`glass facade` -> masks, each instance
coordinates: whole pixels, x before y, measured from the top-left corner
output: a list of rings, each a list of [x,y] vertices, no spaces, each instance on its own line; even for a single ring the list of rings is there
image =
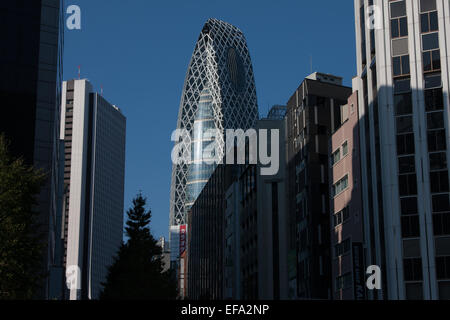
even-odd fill
[[[215,137],[211,137],[207,131],[216,129],[214,120],[214,116],[212,108],[212,97],[209,89],[205,88],[201,93],[198,108],[194,122],[193,133],[193,138],[191,144],[191,148],[192,160],[189,166],[188,171],[186,187],[186,199],[185,210],[188,212],[203,189],[210,177],[216,167],[214,149],[212,152],[208,152],[208,147],[214,144]]]
[[[64,39],[62,0],[46,1],[37,0],[35,1],[1,1],[0,6],[0,45],[0,101],[2,101],[2,109],[0,117],[0,133],[4,133],[10,143],[10,150],[14,156],[22,157],[26,163],[47,172],[47,178],[37,198],[39,215],[39,224],[47,242],[42,260],[43,281],[37,294],[38,298],[60,298],[62,277],[60,231],[60,201],[62,185],[60,179],[61,146],[59,139],[59,118],[62,72],[62,55]]]

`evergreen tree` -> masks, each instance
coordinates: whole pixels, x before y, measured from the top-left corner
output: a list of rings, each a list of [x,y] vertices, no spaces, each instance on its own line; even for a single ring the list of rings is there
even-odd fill
[[[146,209],[146,199],[140,193],[133,201],[133,207],[127,211],[128,218],[125,229],[128,241],[120,247],[118,254],[113,263],[109,268],[106,283],[103,283],[104,288],[99,299],[172,299],[176,298],[176,287],[174,283],[170,272],[163,272],[161,256],[161,249],[150,232],[149,226],[151,219],[151,211]]]
[[[4,136],[0,134],[0,299],[31,299],[35,294],[40,282],[44,276],[41,271],[44,243],[41,236],[38,232],[39,228],[37,222],[39,213],[35,211],[36,197],[45,179],[45,175],[32,167],[25,165],[23,159],[14,159],[8,152],[8,144]]]

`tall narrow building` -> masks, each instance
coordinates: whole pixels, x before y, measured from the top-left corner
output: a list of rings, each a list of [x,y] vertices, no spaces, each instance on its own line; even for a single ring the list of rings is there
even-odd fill
[[[362,192],[367,265],[377,265],[381,267],[383,277],[382,290],[369,291],[369,298],[386,299],[450,299],[450,220],[448,158],[450,154],[449,113],[449,90],[450,44],[448,35],[450,31],[450,2],[446,0],[401,0],[397,1],[375,0],[355,0],[358,87],[362,90],[359,99],[360,134],[361,146]]]
[[[329,145],[330,165],[330,175],[329,184],[331,192],[330,204],[331,232],[331,269],[332,299],[337,300],[366,300],[366,293],[364,255],[363,219],[361,195],[360,147],[359,130],[358,101],[358,92],[354,85],[354,92],[350,97],[346,105],[341,106],[341,122],[331,136]]]
[[[60,97],[61,93],[64,20],[62,1],[41,0],[43,1],[1,1],[0,6],[0,85],[1,112],[0,117],[0,134],[4,134],[10,142],[10,150],[14,156],[22,157],[27,164],[43,170],[47,174],[47,178],[37,198],[38,204],[40,230],[44,235],[44,246],[41,263],[43,280],[35,297],[42,298],[60,299],[62,273],[60,235],[60,209],[62,185],[60,181],[60,152],[62,148],[59,137]]]
[[[306,78],[287,102],[287,172],[286,176],[290,233],[289,254],[289,264],[288,269],[290,285],[290,298],[311,299],[332,299],[331,268],[330,228],[329,201],[330,196],[329,181],[329,141],[331,134],[340,126],[341,120],[340,112],[341,106],[346,104],[348,97],[352,94],[352,89],[342,85],[342,78],[331,75],[319,73],[314,73]],[[348,177],[341,177],[341,191],[345,189]]]
[[[225,22],[210,18],[203,27],[194,50],[186,75],[179,111],[177,129],[186,129],[192,139],[193,135],[194,123],[200,104],[205,102],[201,102],[202,91],[209,90],[208,107],[213,117],[214,128],[223,133],[225,129],[235,129],[240,128],[246,130],[252,127],[258,118],[258,112],[253,70],[250,56],[245,37],[239,29]],[[190,197],[195,193],[191,192],[187,200],[186,191],[189,167],[189,163],[183,163],[173,165],[171,188],[170,213],[170,226],[186,224],[186,205],[191,206],[196,199]],[[223,135],[216,138],[220,149],[216,158],[222,159],[224,152]],[[183,141],[183,149],[191,149],[191,141]],[[202,190],[196,190],[196,196]]]
[[[106,280],[107,266],[111,265],[122,241],[123,233],[124,184],[126,119],[119,108],[109,103],[101,96],[93,91],[92,85],[86,80],[72,80],[63,83],[61,123],[61,139],[65,140],[64,200],[63,207],[63,234],[65,245],[65,256],[64,260],[68,276],[78,275],[68,293],[70,300],[98,298],[102,288],[100,283]]]

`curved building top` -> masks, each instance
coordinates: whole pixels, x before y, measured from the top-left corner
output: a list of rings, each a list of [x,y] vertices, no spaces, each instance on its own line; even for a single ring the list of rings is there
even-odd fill
[[[182,94],[177,125],[177,129],[187,129],[192,136],[192,132],[202,90],[208,85],[211,96],[211,107],[216,128],[223,132],[227,129],[247,129],[253,127],[258,117],[258,110],[254,74],[251,59],[244,34],[236,27],[226,22],[215,19],[209,19],[203,27],[197,42],[187,71]],[[186,224],[185,214],[186,186],[188,164],[173,165],[171,192],[170,217],[170,225]],[[224,155],[223,139],[219,143],[219,157]],[[186,142],[185,148],[190,148],[190,144]]]

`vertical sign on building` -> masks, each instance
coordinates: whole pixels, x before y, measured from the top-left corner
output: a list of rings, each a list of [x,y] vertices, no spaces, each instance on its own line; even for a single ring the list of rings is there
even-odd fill
[[[185,252],[186,248],[186,230],[187,226],[185,225],[181,225],[180,228],[179,237],[180,241],[179,246],[179,250],[180,256]]]
[[[353,264],[354,290],[354,294],[355,300],[365,300],[365,274],[363,258],[363,248],[362,243],[357,242],[352,244]]]

